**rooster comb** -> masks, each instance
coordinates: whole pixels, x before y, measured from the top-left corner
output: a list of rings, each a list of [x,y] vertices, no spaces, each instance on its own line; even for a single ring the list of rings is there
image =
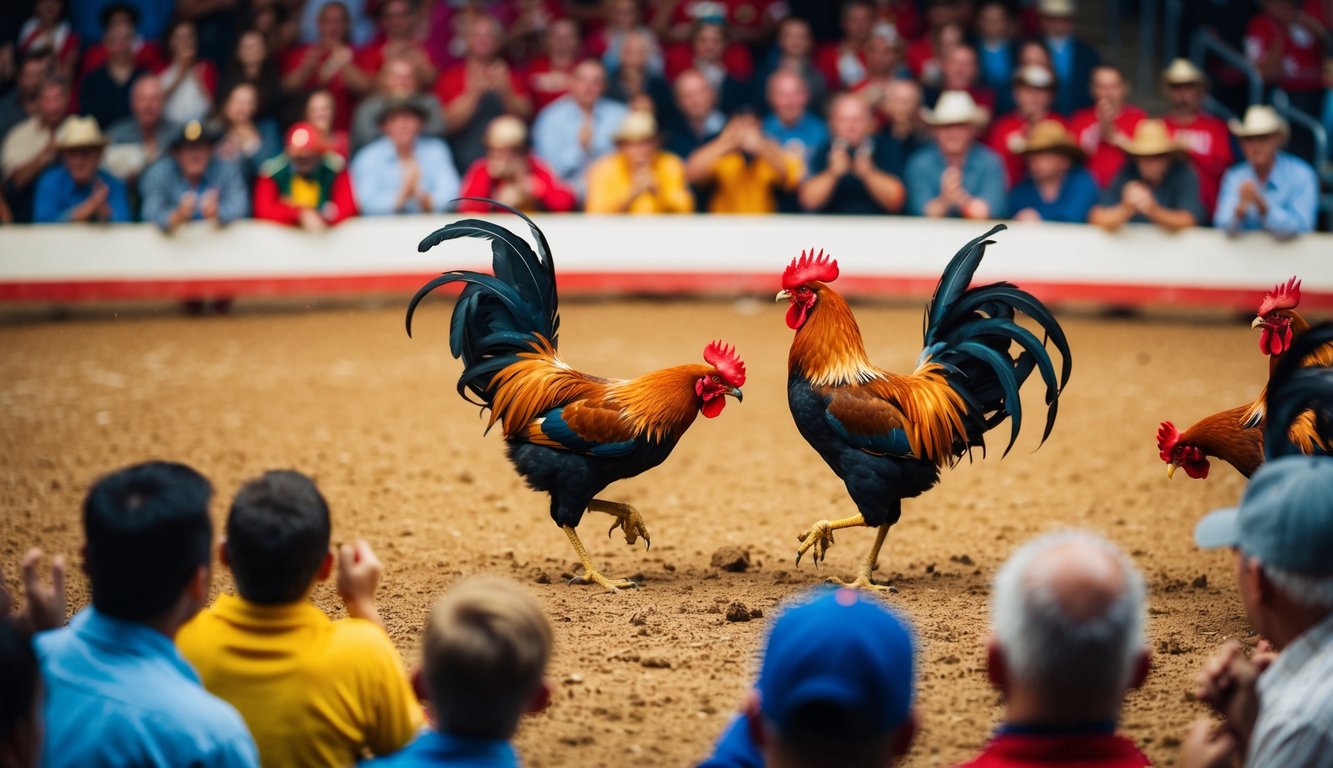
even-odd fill
[[[746,378],[746,372],[745,365],[732,346],[724,344],[719,340],[715,340],[706,347],[703,353],[704,360],[714,367],[727,383],[736,388],[743,386]]]
[[[1289,281],[1275,285],[1273,289],[1265,295],[1257,314],[1262,317],[1275,310],[1290,309],[1296,308],[1300,302],[1300,294],[1301,280],[1294,276]]]
[[[793,290],[811,281],[831,282],[837,279],[839,272],[836,260],[826,255],[822,249],[816,255],[813,249],[802,251],[800,256],[793,259],[784,272],[782,282],[783,290]]]
[[[1160,423],[1157,433],[1157,445],[1159,449],[1160,458],[1165,462],[1170,463],[1172,460],[1172,455],[1181,434],[1171,421],[1164,421]]]

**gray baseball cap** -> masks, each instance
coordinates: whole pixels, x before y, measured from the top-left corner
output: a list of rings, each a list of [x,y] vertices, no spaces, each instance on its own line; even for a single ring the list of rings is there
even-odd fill
[[[1252,476],[1238,507],[1214,511],[1199,521],[1194,530],[1195,541],[1202,548],[1234,547],[1266,564],[1284,570],[1312,576],[1333,576],[1333,457],[1287,456],[1266,463]]]

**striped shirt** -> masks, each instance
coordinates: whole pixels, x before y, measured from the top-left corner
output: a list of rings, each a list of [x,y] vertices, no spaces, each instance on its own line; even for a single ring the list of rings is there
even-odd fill
[[[1333,766],[1333,613],[1320,623],[1303,633],[1286,647],[1258,680],[1260,710],[1245,763],[1248,768],[1291,766]]]

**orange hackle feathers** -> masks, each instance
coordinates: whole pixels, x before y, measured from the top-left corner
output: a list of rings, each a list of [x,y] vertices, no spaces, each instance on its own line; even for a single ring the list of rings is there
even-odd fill
[[[491,412],[487,430],[499,420],[507,438],[524,431],[538,415],[559,404],[591,396],[605,388],[605,383],[573,370],[559,358],[555,350],[546,339],[538,337],[530,352],[518,354],[520,360],[499,371],[491,382],[494,393],[490,406]]]
[[[714,367],[722,377],[730,386],[738,388],[743,386],[746,379],[746,369],[744,363],[737,354],[734,347],[723,343],[719,340],[715,340],[706,347],[703,353],[704,360]]]
[[[1288,309],[1294,309],[1299,305],[1301,298],[1300,290],[1301,286],[1301,280],[1294,276],[1285,284],[1279,283],[1269,292],[1265,296],[1256,315],[1263,317],[1276,310]]]
[[[782,279],[782,287],[786,290],[793,290],[811,281],[830,282],[835,281],[839,275],[839,271],[837,263],[821,249],[817,256],[811,248],[808,252],[803,250],[800,256],[793,259],[784,272]]]

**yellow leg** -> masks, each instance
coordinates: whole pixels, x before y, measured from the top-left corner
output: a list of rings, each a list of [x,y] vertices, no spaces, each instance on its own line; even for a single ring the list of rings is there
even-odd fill
[[[820,520],[813,525],[810,530],[797,536],[801,543],[796,556],[796,566],[800,563],[802,557],[810,550],[814,549],[813,561],[817,564],[825,558],[826,551],[833,543],[833,531],[839,529],[866,525],[862,515],[858,513],[850,517],[832,521],[826,520]]]
[[[628,544],[633,545],[641,537],[645,542],[645,549],[650,548],[650,536],[642,517],[636,508],[628,504],[597,499],[593,499],[588,506],[589,511],[595,511],[609,514],[618,519],[608,531],[608,538],[618,528],[622,529]]]
[[[583,583],[595,583],[612,592],[622,589],[637,589],[637,584],[628,580],[611,580],[600,573],[593,565],[587,552],[573,527],[567,526],[561,526],[567,536],[585,570],[584,574],[577,579]]]
[[[864,589],[890,591],[896,591],[892,587],[876,584],[873,579],[873,573],[877,565],[878,558],[890,526],[886,524],[878,527],[875,541],[866,559],[863,563],[857,578],[853,581],[845,584],[850,587]]]

